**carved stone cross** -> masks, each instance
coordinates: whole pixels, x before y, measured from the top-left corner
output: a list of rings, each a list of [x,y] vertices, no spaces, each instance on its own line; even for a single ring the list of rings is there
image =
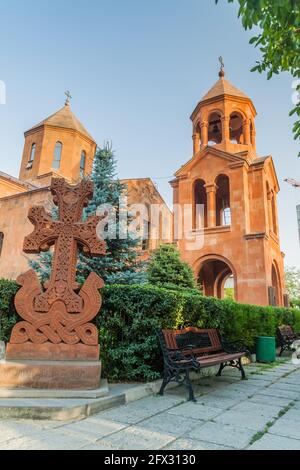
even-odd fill
[[[99,240],[96,234],[96,228],[100,220],[99,216],[90,216],[85,223],[81,221],[82,211],[87,204],[93,193],[93,183],[88,180],[83,180],[80,185],[74,187],[67,184],[64,179],[52,179],[51,190],[54,197],[54,203],[58,206],[59,212],[58,220],[53,220],[43,207],[37,206],[30,209],[28,217],[35,227],[33,233],[25,238],[23,249],[25,253],[36,253],[49,250],[50,246],[54,244],[54,254],[50,281],[45,286],[47,290],[35,298],[35,310],[42,312],[48,312],[54,301],[61,300],[65,303],[68,312],[80,312],[82,308],[82,298],[74,292],[79,286],[76,282],[77,249],[78,245],[82,248],[85,254],[96,256],[104,254],[107,246],[103,240]]]
[[[22,287],[18,292],[15,298],[16,309],[23,320],[14,326],[11,337],[10,344],[23,344],[29,342],[37,344],[43,344],[47,342],[56,344],[65,343],[72,345],[82,343],[95,347],[98,343],[98,332],[96,326],[89,322],[97,315],[101,306],[101,297],[98,291],[104,284],[101,278],[94,273],[90,274],[80,290],[76,280],[76,268],[78,248],[82,249],[86,255],[97,256],[105,254],[106,250],[106,243],[97,237],[96,228],[100,220],[99,216],[89,216],[86,221],[82,221],[82,211],[87,204],[93,193],[93,183],[88,180],[84,180],[76,186],[71,186],[62,178],[52,179],[51,188],[54,202],[58,207],[58,220],[53,220],[52,216],[45,211],[44,207],[38,206],[32,207],[29,212],[29,218],[35,227],[33,232],[25,238],[23,250],[27,253],[38,253],[42,251],[48,251],[53,244],[54,250],[51,278],[42,288],[35,272],[31,270],[19,277],[17,281]]]

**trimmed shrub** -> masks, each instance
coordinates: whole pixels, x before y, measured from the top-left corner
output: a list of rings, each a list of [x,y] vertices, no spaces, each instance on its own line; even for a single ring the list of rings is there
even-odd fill
[[[229,300],[219,300],[214,298],[201,296],[196,290],[180,289],[174,290],[148,285],[108,285],[102,290],[103,304],[95,322],[99,329],[99,333],[101,352],[101,359],[103,363],[103,375],[111,381],[148,381],[160,377],[162,369],[162,359],[155,333],[155,328],[179,328],[183,326],[194,326],[219,329],[222,335],[230,340],[241,340],[249,350],[254,351],[255,337],[259,335],[275,336],[277,325],[284,324],[290,324],[296,331],[300,331],[300,310],[240,304]],[[0,301],[1,323],[0,339],[5,341],[9,339],[11,329],[17,320],[13,304],[13,297],[18,288],[15,282],[0,280]]]
[[[16,282],[4,279],[0,279],[0,341],[4,341],[6,342],[9,340],[11,331],[16,322],[17,322],[18,316],[16,313],[14,305],[14,297],[19,288]]]
[[[103,305],[96,322],[99,328],[101,352],[101,358],[103,362],[105,373],[111,380],[152,380],[159,377],[162,366],[161,355],[159,350],[155,333],[155,328],[176,328],[183,324],[184,299],[180,293],[152,286],[130,286],[116,285],[114,286],[106,286],[103,290]]]

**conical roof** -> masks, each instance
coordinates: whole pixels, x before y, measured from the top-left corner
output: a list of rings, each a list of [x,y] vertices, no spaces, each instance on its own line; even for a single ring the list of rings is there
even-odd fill
[[[223,77],[220,77],[219,79],[213,86],[203,97],[200,102],[201,102],[226,95],[235,96],[237,97],[249,99],[247,95],[237,88],[227,80]]]
[[[75,115],[71,110],[70,105],[66,104],[65,106],[55,113],[48,117],[44,120],[27,131],[28,132],[38,128],[44,125],[55,127],[59,127],[61,128],[74,130],[82,134],[92,141],[94,141],[93,137],[91,136]]]

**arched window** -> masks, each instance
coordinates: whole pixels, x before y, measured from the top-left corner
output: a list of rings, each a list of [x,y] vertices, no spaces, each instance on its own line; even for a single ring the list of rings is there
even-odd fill
[[[83,177],[85,173],[86,159],[86,152],[84,150],[81,152],[80,167],[80,176]]]
[[[30,156],[28,162],[28,163],[32,163],[34,161],[36,149],[36,145],[34,142],[31,147]]]
[[[216,225],[219,226],[227,225],[231,225],[231,220],[230,197],[230,189],[229,178],[225,175],[220,175],[216,180],[217,189],[216,196]]]
[[[4,233],[2,232],[0,232],[0,257],[1,257],[3,246],[4,237]]]
[[[52,163],[52,167],[55,169],[59,169],[60,167],[62,151],[62,147],[63,147],[61,142],[57,142],[55,146],[53,162]]]
[[[207,226],[207,195],[205,185],[205,181],[201,180],[197,180],[194,185],[194,198],[193,221],[193,225],[194,229],[199,229]]]
[[[149,250],[150,240],[150,236],[151,228],[150,221],[146,220],[143,220],[143,227],[142,246],[142,250],[144,251]]]
[[[230,139],[231,143],[239,144],[243,144],[244,143],[243,132],[243,120],[242,116],[238,113],[235,112],[230,115],[229,127],[230,133]]]
[[[222,127],[221,114],[217,112],[213,112],[209,117],[208,132],[208,143],[209,145],[213,145],[218,144],[222,142]]]

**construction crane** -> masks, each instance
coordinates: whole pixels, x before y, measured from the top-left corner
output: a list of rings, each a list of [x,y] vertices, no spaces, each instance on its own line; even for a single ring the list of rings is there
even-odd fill
[[[289,178],[285,179],[284,181],[296,188],[300,188],[300,182],[297,181],[293,179]]]

